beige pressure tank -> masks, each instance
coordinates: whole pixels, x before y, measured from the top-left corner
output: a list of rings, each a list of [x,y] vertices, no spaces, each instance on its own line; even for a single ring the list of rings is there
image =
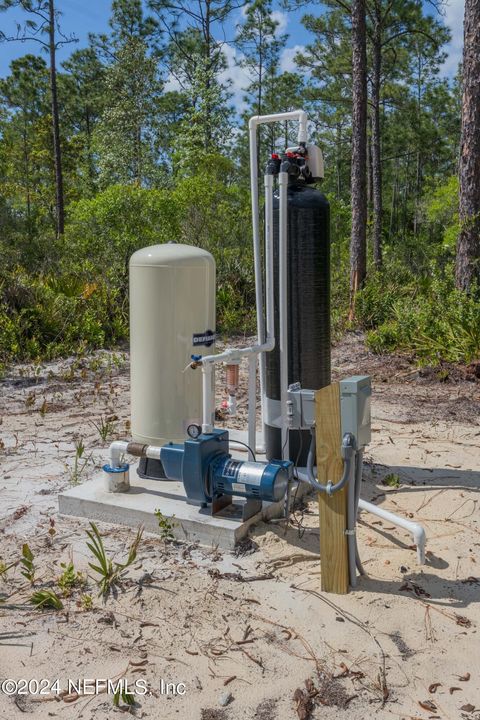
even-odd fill
[[[193,355],[206,355],[214,352],[215,326],[215,262],[211,254],[199,248],[182,244],[168,243],[144,248],[134,253],[130,260],[130,337],[131,359],[131,433],[135,441],[157,445],[172,441],[184,441],[187,426],[192,423],[201,423],[202,409],[202,373],[200,368],[185,370]]]

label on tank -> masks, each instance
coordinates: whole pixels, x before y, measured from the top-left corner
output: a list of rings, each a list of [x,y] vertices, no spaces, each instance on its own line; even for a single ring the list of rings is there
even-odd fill
[[[200,346],[204,346],[209,347],[215,343],[216,339],[216,332],[211,330],[207,330],[201,333],[193,333],[192,344],[195,347]]]

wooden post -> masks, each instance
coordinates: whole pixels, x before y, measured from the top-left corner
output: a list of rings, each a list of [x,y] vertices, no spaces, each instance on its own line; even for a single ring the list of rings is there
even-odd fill
[[[345,532],[347,528],[347,487],[330,496],[325,492],[319,493],[320,546],[321,566],[321,591],[343,594],[348,593],[349,583],[347,538]],[[343,472],[343,460],[341,454],[341,424],[339,383],[334,383],[315,392],[316,417],[317,478],[324,486],[329,481],[335,484],[341,479]]]

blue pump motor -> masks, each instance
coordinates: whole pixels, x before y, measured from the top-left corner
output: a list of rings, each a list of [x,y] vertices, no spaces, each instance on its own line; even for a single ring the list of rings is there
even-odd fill
[[[289,461],[273,460],[267,463],[234,460],[229,453],[228,431],[214,429],[212,433],[202,434],[197,438],[187,440],[183,443],[170,443],[162,447],[160,458],[166,475],[169,479],[183,482],[188,503],[205,507],[214,499],[221,496],[235,496],[262,501],[276,502],[284,497],[293,474],[293,463]]]
[[[274,502],[281,500],[286,493],[289,481],[292,476],[293,463],[289,461],[281,461],[273,460],[268,463],[259,462],[237,461],[227,455],[213,461],[211,465],[211,475],[213,483],[213,493],[217,495],[229,495]]]

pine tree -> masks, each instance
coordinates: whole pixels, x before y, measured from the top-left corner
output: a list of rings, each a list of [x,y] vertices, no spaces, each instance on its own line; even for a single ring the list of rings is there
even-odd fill
[[[457,244],[456,283],[459,289],[469,291],[475,283],[480,287],[480,81],[480,0],[465,0],[463,67],[462,128],[459,174],[460,178],[460,215],[461,229]]]
[[[163,85],[158,68],[157,23],[153,18],[144,14],[140,0],[113,0],[110,22],[112,31],[110,36],[95,36],[92,40],[93,45],[105,59],[104,79],[102,97],[103,109],[95,130],[93,139],[94,149],[98,157],[99,184],[103,187],[113,183],[135,183],[146,186],[159,183],[163,171],[159,163],[159,150],[157,142],[157,129],[159,121],[158,109]]]
[[[227,66],[222,42],[215,37],[222,33],[224,24],[233,9],[239,6],[234,0],[199,0],[195,4],[185,0],[150,0],[148,5],[155,14],[165,37],[164,57],[168,70],[176,79],[188,101],[186,114],[179,130],[179,149],[176,155],[179,167],[188,168],[200,159],[199,153],[206,155],[219,152],[227,146],[231,135],[231,111],[228,105],[228,81],[220,82],[220,76]]]
[[[48,69],[44,59],[31,55],[27,55],[11,62],[10,75],[0,81],[0,103],[5,112],[0,125],[2,140],[4,169],[3,196],[9,200],[15,212],[19,229],[31,241],[39,230],[42,219],[50,216],[50,210],[54,203],[54,195],[52,182],[51,141],[48,124],[49,103],[48,92]]]
[[[74,36],[66,37],[59,28],[59,12],[55,9],[54,0],[1,0],[0,5],[0,12],[12,8],[20,8],[32,17],[25,22],[23,28],[17,26],[17,36],[8,36],[0,31],[0,41],[33,41],[38,43],[49,52],[50,96],[55,179],[56,199],[56,227],[57,235],[63,235],[65,219],[62,156],[60,137],[60,125],[57,84],[56,53],[59,47],[77,41]],[[46,35],[48,40],[41,39]]]
[[[367,210],[366,168],[367,160],[367,68],[366,35],[365,0],[352,0],[352,93],[353,97],[352,108],[352,154],[351,187],[352,223],[350,250],[350,318],[353,319],[355,310],[355,296],[364,283],[366,275],[366,244]]]
[[[152,185],[158,181],[160,172],[157,162],[156,133],[158,100],[161,90],[156,61],[148,55],[147,47],[142,39],[131,37],[116,53],[116,60],[105,70],[104,97],[104,109],[94,132],[94,144],[98,159],[100,184],[104,186],[114,183],[137,183],[141,185]]]
[[[97,182],[97,171],[93,143],[93,135],[105,106],[104,90],[105,76],[105,68],[98,55],[96,48],[92,45],[86,48],[74,52],[62,65],[65,72],[59,76],[59,90],[64,116],[64,126],[72,141],[67,150],[76,180],[73,184],[77,192],[82,196],[94,193]]]
[[[235,43],[242,55],[239,64],[246,72],[251,81],[245,92],[245,100],[249,105],[243,116],[245,125],[240,152],[244,155],[247,123],[250,116],[280,112],[281,94],[282,90],[279,69],[281,52],[285,45],[288,36],[279,33],[279,23],[272,15],[272,5],[270,0],[256,0],[246,7],[244,22],[238,26]],[[264,157],[263,146],[267,145],[271,153],[275,150],[276,140],[276,129],[274,125],[260,127],[257,150],[259,170]]]

